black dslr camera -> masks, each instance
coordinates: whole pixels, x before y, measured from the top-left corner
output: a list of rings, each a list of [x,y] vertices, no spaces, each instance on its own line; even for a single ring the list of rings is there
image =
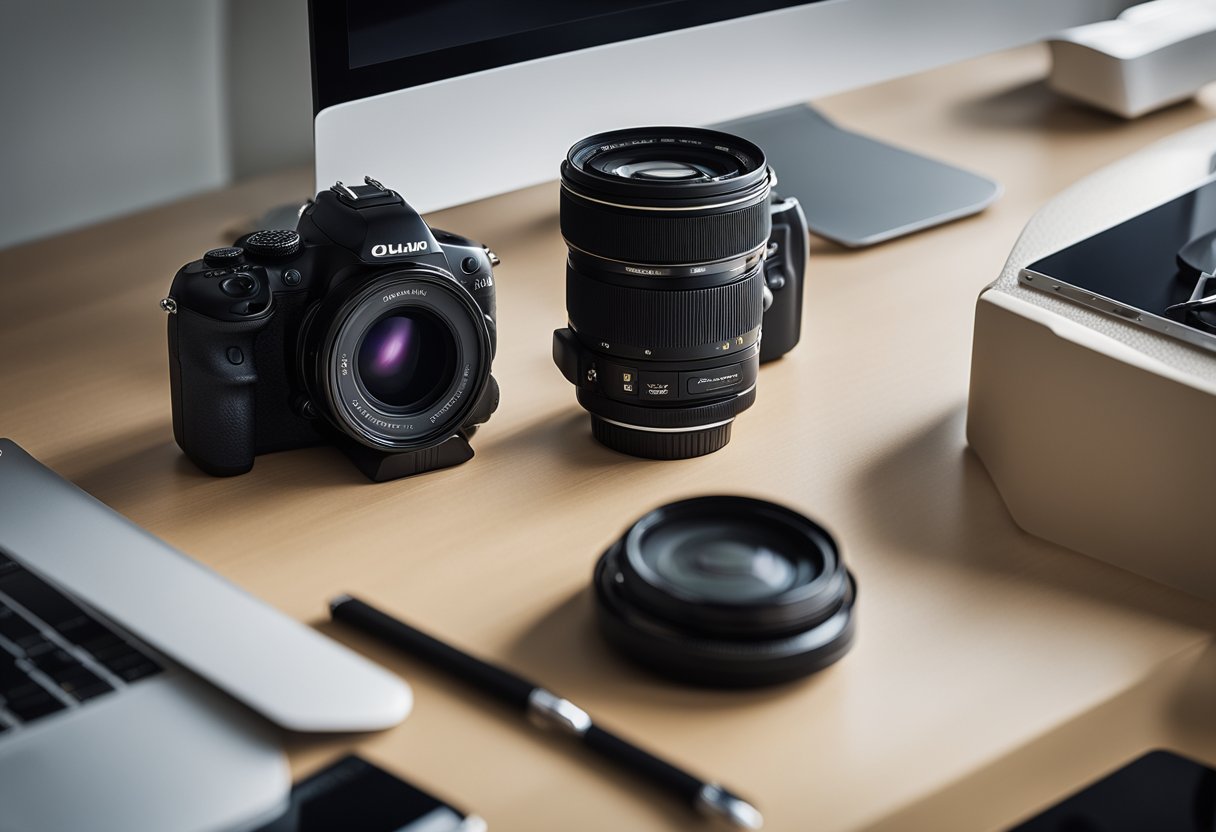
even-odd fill
[[[494,267],[499,261],[487,247],[466,238],[429,227],[401,196],[368,177],[363,185],[336,184],[303,210],[296,230],[259,230],[180,268],[162,305],[169,314],[168,336],[174,434],[179,447],[203,470],[218,477],[248,472],[255,455],[311,445],[327,439],[341,446],[368,477],[378,482],[460,464],[474,455],[467,439],[496,409],[500,395],[490,368],[496,345]]]

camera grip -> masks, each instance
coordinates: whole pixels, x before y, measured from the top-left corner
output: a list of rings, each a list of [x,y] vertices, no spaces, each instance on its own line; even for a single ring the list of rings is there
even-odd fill
[[[253,320],[231,322],[219,321],[182,308],[169,317],[169,347],[174,436],[180,448],[201,470],[216,476],[228,476],[246,473],[252,466],[255,453],[255,388],[257,376],[254,360],[254,338],[269,320],[268,314]]]

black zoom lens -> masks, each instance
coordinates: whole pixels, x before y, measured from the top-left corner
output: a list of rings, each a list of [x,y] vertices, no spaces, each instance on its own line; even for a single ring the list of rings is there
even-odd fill
[[[573,146],[562,166],[561,227],[570,251],[567,267],[567,308],[569,328],[555,332],[554,360],[576,387],[579,403],[591,413],[594,436],[608,447],[637,456],[662,459],[687,458],[717,451],[729,441],[732,419],[754,401],[764,300],[763,255],[771,233],[769,202],[771,176],[762,151],[748,141],[716,131],[657,126],[595,135]]]

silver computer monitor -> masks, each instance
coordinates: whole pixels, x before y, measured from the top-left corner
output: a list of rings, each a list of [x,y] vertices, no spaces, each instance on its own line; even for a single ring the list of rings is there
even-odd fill
[[[578,0],[448,0],[444,2],[387,3],[374,0],[310,0],[317,188],[372,175],[400,191],[420,211],[434,210],[554,179],[568,146],[584,136],[609,129],[645,124],[705,125],[738,118],[1040,39],[1063,28],[1116,15],[1129,0]]]

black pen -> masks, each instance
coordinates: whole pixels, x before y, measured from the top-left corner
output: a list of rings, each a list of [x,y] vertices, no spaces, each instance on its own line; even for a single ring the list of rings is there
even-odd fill
[[[472,656],[432,637],[357,599],[343,594],[330,602],[331,617],[361,630],[473,685],[524,713],[535,723],[547,728],[554,728],[575,738],[600,755],[617,763],[676,795],[701,813],[723,819],[740,828],[761,829],[763,822],[760,813],[750,804],[715,783],[703,781],[596,725],[587,713],[570,702],[512,672]]]

